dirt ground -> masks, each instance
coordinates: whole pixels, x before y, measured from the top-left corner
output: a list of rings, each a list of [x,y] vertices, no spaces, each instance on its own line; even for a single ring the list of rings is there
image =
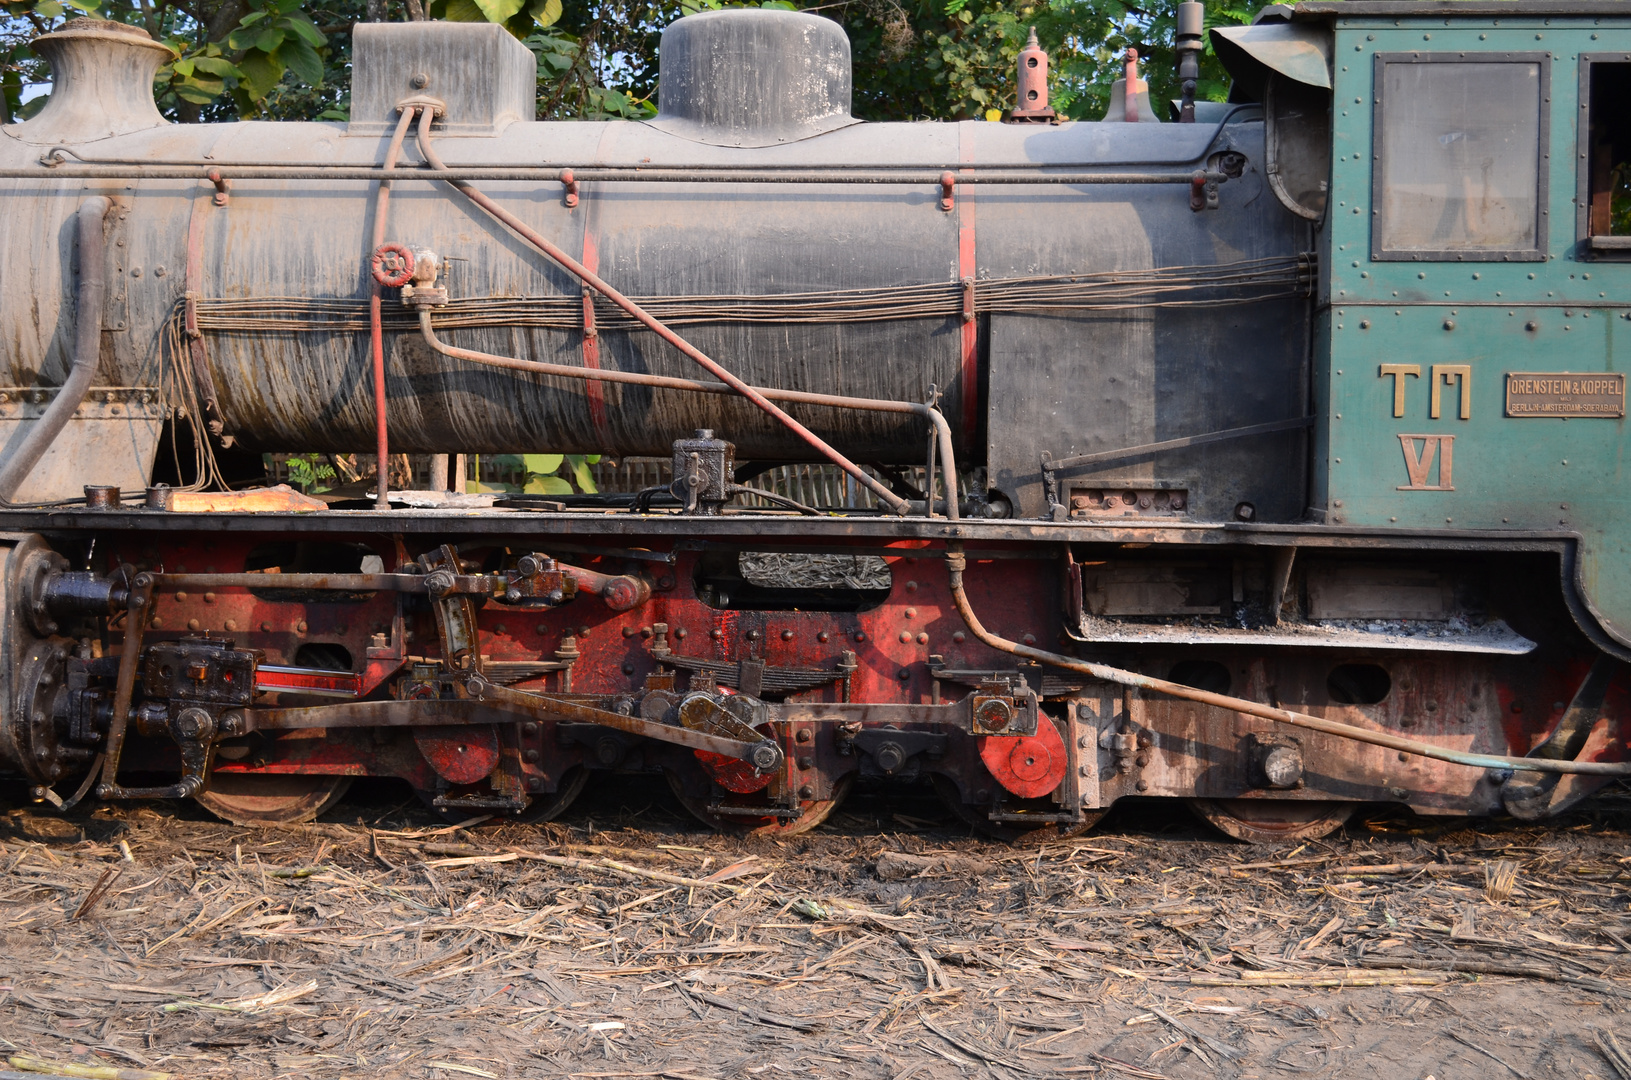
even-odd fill
[[[594,785],[563,820],[543,826],[488,821],[449,829],[388,785],[360,786],[318,825],[253,830],[212,821],[190,804],[101,808],[57,820],[24,806],[0,817],[0,1046],[11,1057],[201,1077],[670,1077],[676,1080],[797,1077],[1182,1077],[1631,1078],[1631,789],[1620,784],[1548,827],[1370,814],[1327,841],[1257,849],[1217,837],[1171,804],[1122,805],[1087,837],[1015,847],[973,839],[922,789],[861,790],[818,832],[780,841],[716,836],[689,818],[660,785],[636,778]]]

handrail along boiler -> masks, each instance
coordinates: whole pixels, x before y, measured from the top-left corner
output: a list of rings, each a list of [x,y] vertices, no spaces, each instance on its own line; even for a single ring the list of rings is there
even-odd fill
[[[744,9],[693,14],[664,31],[659,114],[650,121],[536,123],[533,57],[500,27],[450,23],[359,24],[350,122],[167,125],[150,90],[168,49],[127,26],[77,19],[35,42],[56,77],[45,109],[0,131],[0,334],[9,368],[0,380],[0,768],[39,802],[189,796],[233,822],[306,820],[334,803],[355,776],[400,777],[444,813],[559,814],[595,772],[662,773],[688,809],[717,828],[790,834],[820,824],[858,778],[930,783],[972,826],[1001,835],[1087,828],[1126,795],[1180,797],[1228,834],[1248,840],[1321,836],[1368,802],[1439,814],[1553,815],[1631,768],[1631,578],[1621,477],[1631,236],[1615,234],[1615,168],[1631,157],[1631,16],[1603,0],[1313,0],[1209,33],[1234,80],[1229,103],[1195,101],[1203,5],[1179,5],[1179,101],[1154,103],[1132,56],[1100,122],[1062,122],[1047,105],[1046,55],[1034,40],[1020,53],[1019,103],[1006,122],[864,124],[850,114],[849,44],[838,24],[812,14]],[[668,482],[633,493],[542,498],[391,490],[349,503],[226,488],[239,450],[451,455],[537,450],[667,458]],[[835,506],[772,487],[775,468],[826,467],[848,494]]]

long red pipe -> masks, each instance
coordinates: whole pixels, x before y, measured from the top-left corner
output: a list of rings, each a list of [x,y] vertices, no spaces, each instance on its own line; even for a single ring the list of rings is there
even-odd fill
[[[385,369],[382,318],[382,285],[370,275],[370,325],[376,429],[377,473],[377,509],[388,510],[389,462]],[[377,190],[371,246],[364,262],[365,267],[369,266],[373,254],[385,241],[391,184],[390,179],[381,179]],[[403,110],[386,153],[384,169],[394,168],[417,107],[409,106]]]
[[[636,319],[715,377],[791,430],[810,446],[874,492],[881,502],[897,513],[904,514],[911,510],[908,501],[895,494],[752,387],[707,356],[663,323],[467,182],[450,178],[449,183],[522,238]],[[447,167],[432,148],[430,136],[431,114],[421,113],[417,135],[421,155],[434,170],[445,171]]]

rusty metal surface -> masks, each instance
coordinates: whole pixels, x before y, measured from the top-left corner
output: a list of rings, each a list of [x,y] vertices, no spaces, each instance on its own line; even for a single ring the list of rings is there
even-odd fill
[[[158,446],[161,428],[169,413],[155,387],[92,387],[12,496],[17,502],[40,502],[73,499],[83,492],[86,461],[99,462],[96,477],[105,484],[133,494],[142,490],[150,477]],[[0,389],[0,459],[7,459],[41,421],[42,415],[60,392],[60,388],[13,387]]]
[[[1134,694],[1096,679],[1049,680],[982,644],[960,617],[942,552],[909,539],[889,545],[833,536],[823,544],[818,522],[804,521],[804,549],[883,551],[891,569],[888,593],[855,610],[717,608],[703,588],[710,545],[656,546],[651,598],[636,608],[616,611],[588,592],[556,607],[521,611],[489,600],[475,610],[487,678],[437,674],[439,640],[425,602],[392,590],[243,589],[211,586],[207,571],[238,566],[269,537],[149,533],[127,554],[176,569],[154,596],[143,640],[171,643],[197,621],[277,666],[298,666],[312,648],[351,654],[350,676],[367,671],[365,694],[398,695],[397,678],[426,670],[461,696],[453,700],[367,700],[320,707],[267,697],[247,710],[243,731],[252,756],[229,762],[234,772],[401,776],[423,791],[451,782],[448,798],[505,799],[500,782],[543,793],[571,765],[654,772],[693,769],[704,779],[685,789],[706,807],[708,777],[757,790],[732,795],[742,813],[770,813],[792,792],[803,802],[830,798],[854,777],[942,777],[974,818],[1003,826],[1099,809],[1132,795],[1305,801],[1398,801],[1428,812],[1484,812],[1500,806],[1501,784],[1460,765],[1397,756],[1422,744],[1458,760],[1511,764],[1554,727],[1583,672],[1579,658],[1551,637],[1531,656],[1501,659],[1377,650],[1362,655],[1388,669],[1393,690],[1377,705],[1342,705],[1327,680],[1336,661],[1307,650],[1240,648],[1214,651],[1234,672],[1228,695],[1183,702],[1169,692]],[[832,671],[849,656],[848,679],[766,693],[773,699],[750,714],[784,756],[786,776],[764,784],[733,767],[706,768],[691,752],[697,748],[747,759],[764,746],[673,725],[662,704],[700,691],[718,698],[711,671],[746,667]],[[1062,564],[1013,539],[973,545],[970,602],[1006,640],[1021,642],[1060,624]],[[1048,727],[1070,732],[1058,759],[1050,739],[1045,763],[1026,737],[970,737],[977,687],[945,678],[948,672],[986,673],[974,681],[1040,687]],[[1616,680],[1578,758],[1605,771],[1622,755],[1629,694]],[[475,782],[454,782],[465,727],[496,729],[520,758]],[[1120,645],[1115,666],[1157,689],[1181,650]],[[168,738],[136,736],[124,770],[176,774]],[[1273,718],[1240,715],[1241,698],[1254,713],[1276,700],[1326,727],[1290,732]],[[1587,794],[1603,776],[1564,776],[1548,794],[1548,810]],[[374,536],[369,546],[400,565],[425,542]],[[447,728],[444,740],[440,773],[408,729]],[[1266,769],[1257,749],[1276,739],[1301,770]],[[627,552],[580,561],[602,574],[628,566]],[[677,651],[708,664],[676,671],[667,663]],[[1354,727],[1387,745],[1357,745],[1346,736]],[[97,670],[111,692],[116,662],[109,658]],[[491,685],[511,671],[515,690]],[[549,551],[547,540],[533,536],[527,547]],[[466,539],[460,559],[481,555]]]
[[[1631,762],[1582,760],[1560,761],[1462,751],[1243,698],[1187,686],[1180,683],[1050,652],[992,634],[982,626],[963,588],[964,559],[960,552],[948,557],[952,578],[950,593],[964,622],[980,641],[1002,652],[1143,691],[1149,691],[1293,727],[1394,750],[1404,756],[1415,755],[1441,762],[1477,769],[1506,770],[1520,769],[1597,776],[1631,776]]]
[[[75,460],[75,475],[63,476],[60,455],[51,474],[38,477],[32,475],[36,466],[75,415],[96,376],[101,356],[102,325],[108,292],[106,268],[107,254],[104,221],[113,207],[109,199],[99,195],[87,198],[78,211],[75,244],[79,279],[76,289],[73,357],[67,378],[41,415],[21,432],[0,463],[0,501],[11,501],[26,480],[47,491],[66,488],[70,498],[74,487],[83,485],[83,459]],[[82,443],[93,430],[82,425],[78,433]],[[66,496],[47,494],[46,498]]]
[[[658,97],[659,115],[649,125],[693,141],[722,146],[761,147],[792,143],[860,122],[850,115],[852,84],[849,39],[837,22],[801,12],[765,10],[746,18],[731,12],[705,12],[676,22],[662,34]]]
[[[574,169],[582,201],[577,209],[534,198],[535,184],[492,181],[492,196],[568,253],[583,250],[584,206],[597,204],[601,273],[626,293],[694,295],[859,288],[899,281],[937,282],[957,279],[957,225],[924,203],[945,162],[969,162],[958,184],[1010,186],[1037,222],[1064,208],[1147,200],[1151,212],[1177,201],[1160,184],[1186,182],[1186,167],[1203,158],[1215,131],[1105,133],[1091,125],[1065,125],[1038,138],[998,125],[857,125],[797,144],[749,149],[702,145],[641,125],[565,124],[517,123],[492,138],[448,137],[445,149],[455,167],[535,161],[537,170]],[[121,274],[130,286],[131,326],[113,342],[115,366],[126,381],[154,363],[151,346],[180,295],[186,228],[208,169],[233,182],[230,211],[201,216],[200,295],[232,299],[238,282],[255,280],[254,296],[358,296],[369,198],[382,146],[334,125],[256,124],[154,128],[78,150],[85,158],[188,163],[169,179],[139,179],[120,198],[131,215]],[[468,372],[415,350],[413,341],[392,333],[386,355],[393,446],[399,450],[499,450],[546,441],[566,449],[637,451],[702,426],[721,412],[715,404],[642,391],[613,394],[607,432],[596,433],[582,389],[545,380]],[[349,332],[307,335],[210,333],[209,365],[230,435],[264,446],[372,448],[369,389],[357,380],[359,341]],[[708,328],[692,334],[701,350],[726,358],[754,385],[783,386],[790,363],[803,366],[799,390],[922,402],[936,384],[959,416],[969,395],[950,316],[892,325],[799,328],[792,340],[770,328]],[[33,163],[55,140],[43,128],[27,127],[35,143],[0,144],[1,198],[26,201],[33,211],[6,240],[32,256],[1,271],[0,294],[40,298],[39,326],[0,325],[16,384],[59,378],[61,341],[56,325],[62,253],[54,232],[83,169],[133,172],[127,165],[74,165],[71,145],[57,173]],[[575,294],[564,277],[523,253],[497,226],[472,228],[462,208],[427,184],[422,170],[392,195],[408,229],[390,237],[462,259],[449,285],[457,297]],[[888,418],[832,414],[800,410],[800,420],[850,453],[888,459],[916,458],[920,441]],[[573,333],[460,330],[457,345],[547,359],[576,344]],[[600,346],[605,369],[683,373],[683,364],[632,333],[610,331]],[[718,422],[746,452],[787,452],[781,436],[742,406],[727,406]],[[1029,264],[1044,236],[1034,227],[991,235],[980,247],[1002,264]],[[329,181],[264,178],[236,163],[281,160],[353,168]],[[733,261],[676,259],[731,231]],[[671,174],[644,173],[637,189],[611,179],[640,164],[681,164]],[[974,450],[977,432],[956,430],[960,453]],[[888,366],[850,362],[862,354],[891,355]],[[858,197],[854,181],[886,185]],[[1105,180],[1102,198],[1079,186]],[[1088,257],[1070,270],[1104,269]]]
[[[175,57],[170,46],[154,41],[144,29],[107,20],[81,17],[69,19],[58,31],[38,37],[31,46],[52,65],[53,87],[45,106],[33,118],[35,131],[49,132],[55,141],[101,140],[165,125],[151,91],[159,67]]]
[[[514,122],[535,119],[536,59],[518,40],[496,25],[485,23],[361,22],[353,28],[353,76],[347,134],[364,137],[389,135],[398,120],[397,104],[407,98],[433,96],[440,103],[444,130],[454,135],[493,136]]]

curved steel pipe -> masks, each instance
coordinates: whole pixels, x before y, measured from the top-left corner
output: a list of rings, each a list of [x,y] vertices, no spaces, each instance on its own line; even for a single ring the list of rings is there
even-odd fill
[[[76,221],[79,280],[76,298],[74,351],[70,372],[55,399],[0,468],[0,503],[9,501],[65,427],[87,393],[95,375],[100,357],[102,321],[107,288],[104,220],[113,203],[105,196],[92,196],[80,206]]]
[[[388,510],[389,460],[385,370],[382,317],[382,286],[370,276],[370,326],[372,371],[375,401],[377,470],[376,507],[380,510]],[[385,242],[391,186],[391,179],[381,179],[378,186],[372,234],[372,242],[364,264]],[[410,106],[404,109],[395,129],[384,160],[385,171],[393,170],[417,108]]]
[[[466,181],[448,179],[451,184],[473,202],[530,244],[618,306],[729,387],[782,424],[822,455],[870,489],[887,506],[897,514],[906,514],[910,508],[908,501],[895,494],[757,391],[703,353],[681,336]],[[434,170],[447,170],[432,146],[430,132],[432,114],[427,110],[421,112],[417,135],[421,155]]]
[[[962,584],[967,562],[958,544],[953,544],[947,554],[951,593],[960,616],[976,638],[993,649],[1108,682],[1146,690],[1271,721],[1441,761],[1477,768],[1617,777],[1631,776],[1631,762],[1600,762],[1544,759],[1462,752],[1227,695],[1218,694],[1126,670],[1064,656],[1004,639],[984,628],[973,611]]]
[[[448,357],[499,368],[592,381],[616,382],[683,391],[728,396],[738,393],[734,388],[722,382],[589,368],[507,357],[452,346],[440,340],[435,333],[430,310],[420,310],[419,320],[422,337],[435,352]],[[943,479],[949,492],[956,492],[956,468],[950,426],[938,409],[922,403],[851,397],[755,386],[754,391],[768,400],[836,408],[918,415],[928,420],[935,429]],[[959,520],[959,511],[954,497],[948,500],[948,519]]]

